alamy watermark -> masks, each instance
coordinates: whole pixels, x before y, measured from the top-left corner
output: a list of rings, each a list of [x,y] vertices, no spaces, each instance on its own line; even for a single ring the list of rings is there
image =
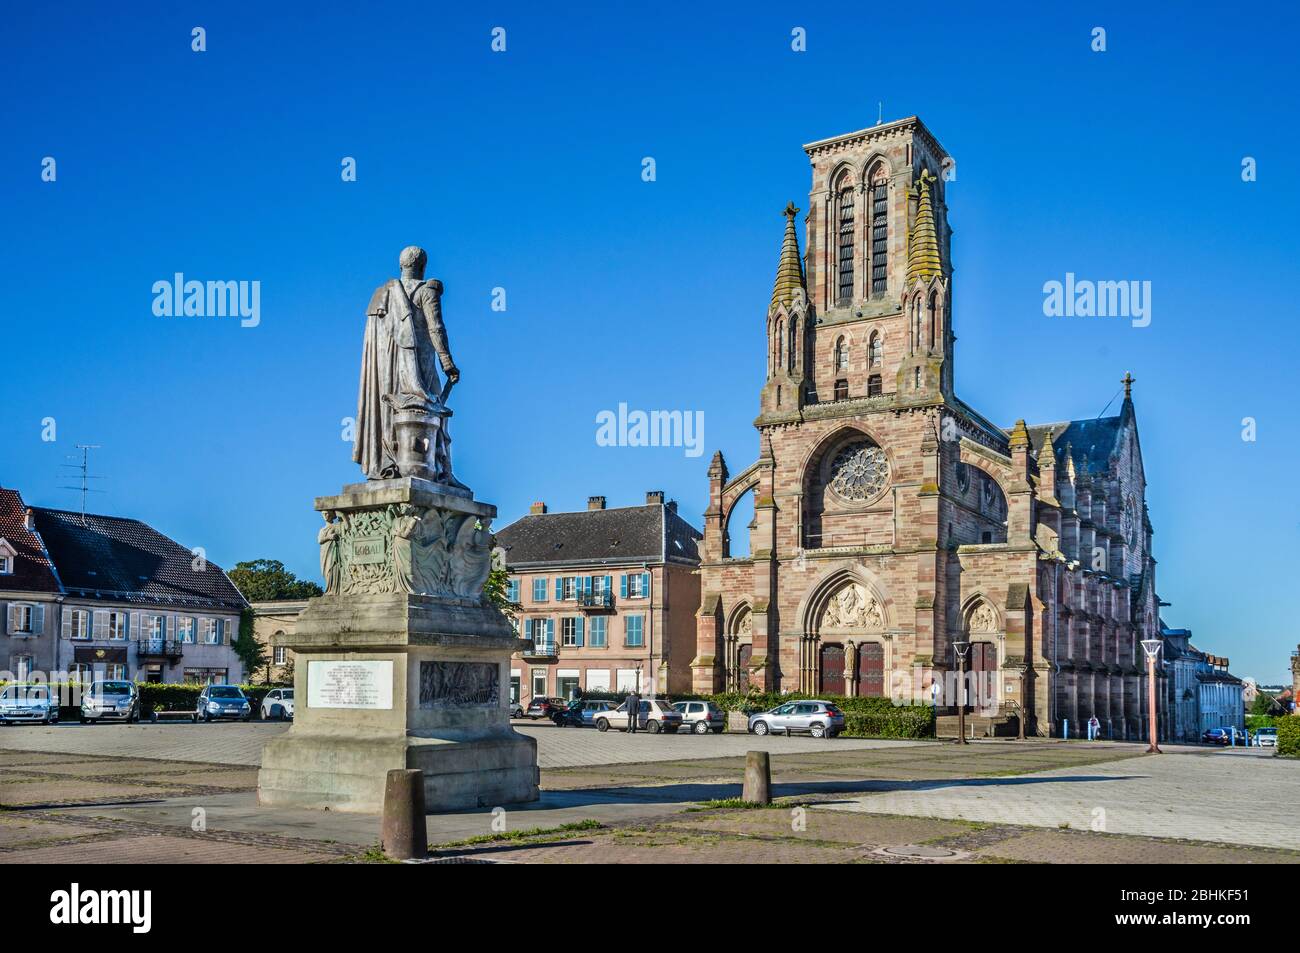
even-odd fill
[[[218,281],[186,280],[183,273],[177,272],[171,281],[158,280],[152,285],[154,315],[162,317],[241,317],[240,326],[246,328],[257,327],[260,323],[260,280]]]
[[[603,447],[684,447],[687,458],[701,457],[704,447],[704,411],[674,410],[629,410],[626,403],[620,402],[616,411],[602,410],[596,414],[596,444]]]
[[[1134,280],[1100,281],[1077,279],[1073,272],[1066,272],[1065,281],[1049,280],[1043,284],[1044,301],[1043,312],[1047,317],[1131,317],[1133,327],[1147,327],[1151,321],[1151,282]]]

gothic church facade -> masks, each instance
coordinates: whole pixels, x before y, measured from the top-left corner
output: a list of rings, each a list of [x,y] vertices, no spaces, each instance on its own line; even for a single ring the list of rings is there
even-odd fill
[[[1161,634],[1144,476],[1130,384],[1116,416],[1003,429],[954,394],[953,281],[944,173],[949,156],[918,118],[912,117],[808,144],[813,175],[801,257],[793,204],[788,208],[777,276],[766,318],[767,366],[757,421],[758,459],[734,475],[719,452],[709,467],[710,494],[701,549],[701,597],[692,683],[696,692],[756,689],[937,700],[941,713],[954,711],[957,646],[966,643],[970,685],[992,731],[1011,725],[1023,710],[1030,733],[1079,735],[1095,714],[1105,737],[1145,737],[1146,679],[1141,641]],[[748,527],[732,525],[732,513],[752,493],[754,518]],[[748,531],[749,554],[732,557],[731,541]]]

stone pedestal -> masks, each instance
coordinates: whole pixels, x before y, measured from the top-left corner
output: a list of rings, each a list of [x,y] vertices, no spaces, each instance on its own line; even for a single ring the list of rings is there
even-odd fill
[[[315,501],[328,520],[320,540],[328,593],[309,601],[293,634],[273,643],[295,651],[295,721],[289,731],[265,745],[259,777],[260,803],[379,813],[388,770],[398,768],[422,770],[428,811],[491,807],[538,798],[536,742],[511,728],[508,704],[510,657],[519,643],[508,621],[480,595],[490,561],[490,521],[496,510],[439,484],[408,478],[353,485],[339,495]]]

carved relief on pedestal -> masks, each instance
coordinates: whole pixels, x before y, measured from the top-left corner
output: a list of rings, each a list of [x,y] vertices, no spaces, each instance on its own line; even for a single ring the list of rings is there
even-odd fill
[[[831,596],[823,612],[820,622],[822,628],[856,628],[876,631],[884,628],[883,608],[875,597],[867,592],[865,587],[857,583],[848,583]]]
[[[491,566],[489,521],[458,511],[400,503],[359,510],[325,512],[326,526],[320,531],[321,563],[328,594],[367,595],[405,593],[482,601],[482,588]]]

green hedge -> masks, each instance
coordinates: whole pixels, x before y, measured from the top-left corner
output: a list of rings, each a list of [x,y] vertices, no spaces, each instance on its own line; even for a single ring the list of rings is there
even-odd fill
[[[1280,757],[1300,758],[1300,714],[1277,718],[1278,735],[1276,753]]]
[[[689,693],[675,693],[665,696],[673,702],[687,700],[709,700],[727,712],[749,713],[768,710],[786,702],[803,699],[819,699],[836,704],[846,715],[845,736],[859,737],[906,738],[933,737],[935,732],[935,716],[933,707],[922,705],[895,705],[891,699],[880,697],[851,697],[825,694],[791,693],[750,693],[729,692],[709,695]],[[586,699],[622,702],[629,693],[592,691],[582,694]]]
[[[145,719],[156,709],[165,711],[194,710],[203,685],[198,683],[174,683],[135,683],[140,696],[140,716]],[[47,683],[43,686],[60,694],[60,718],[66,720],[79,718],[81,685],[65,683]],[[243,684],[239,686],[248,699],[255,714],[260,714],[260,704],[266,693],[275,688],[288,686]]]

